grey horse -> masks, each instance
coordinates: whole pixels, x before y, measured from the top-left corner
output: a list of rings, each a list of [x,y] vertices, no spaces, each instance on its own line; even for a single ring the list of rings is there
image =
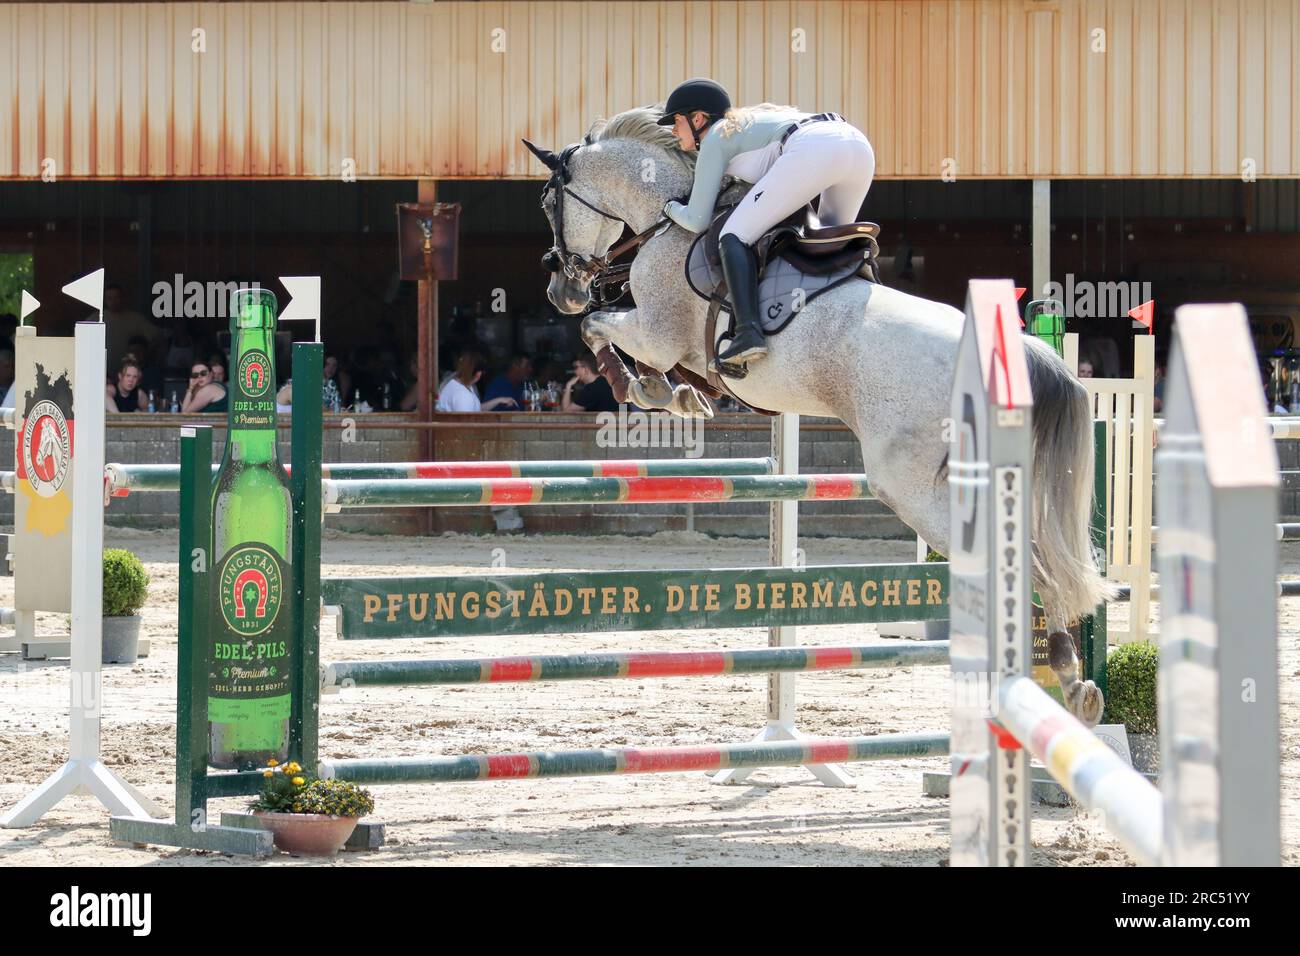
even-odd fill
[[[949,402],[963,315],[953,307],[855,279],[814,298],[785,330],[769,340],[769,356],[730,386],[741,400],[767,410],[838,418],[856,434],[873,493],[935,549],[944,552],[950,539],[947,458],[951,428]],[[670,131],[654,122],[661,114],[653,108],[636,108],[594,125],[582,142],[559,154],[528,145],[554,173],[542,203],[553,230],[560,213],[559,257],[547,289],[549,300],[564,314],[581,314],[593,305],[594,285],[625,225],[648,236],[638,247],[629,278],[637,307],[628,311],[594,311],[582,320],[582,338],[598,355],[611,343],[636,358],[639,370],[626,394],[636,404],[686,415],[706,414],[707,404],[690,385],[669,386],[663,374],[677,366],[705,376],[706,303],[687,285],[683,264],[694,236],[676,225],[657,226],[666,201],[689,195],[693,180],[692,157],[679,150]],[[1115,595],[1094,564],[1089,530],[1094,468],[1091,409],[1087,393],[1052,348],[1030,337],[1025,342],[1034,398],[1034,586],[1044,603],[1049,627],[1049,659],[1070,712],[1091,727],[1102,717],[1103,697],[1093,682],[1080,680],[1079,662],[1066,626]]]

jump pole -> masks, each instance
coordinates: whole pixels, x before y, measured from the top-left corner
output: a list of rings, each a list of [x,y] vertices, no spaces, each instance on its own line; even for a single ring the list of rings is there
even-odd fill
[[[672,772],[750,770],[776,766],[824,766],[833,761],[865,761],[942,756],[948,753],[948,734],[933,733],[887,734],[855,738],[757,742],[745,744],[647,748],[627,748],[405,758],[326,760],[320,763],[320,777],[362,784],[433,783]]]
[[[742,459],[674,459],[562,461],[481,461],[365,463],[322,464],[322,477],[333,479],[446,479],[452,478],[629,477],[767,475],[775,473],[775,464],[771,458],[746,458]],[[106,467],[105,481],[108,495],[119,498],[142,492],[177,492],[180,485],[180,469],[178,465],[109,463]],[[220,465],[213,464],[214,476]]]
[[[846,647],[773,647],[751,650],[684,652],[622,652],[519,657],[428,660],[374,660],[330,663],[323,668],[322,689],[374,686],[427,686],[577,680],[668,678],[768,673],[772,674],[944,664],[948,663],[948,642],[938,641],[921,644],[873,645]]]

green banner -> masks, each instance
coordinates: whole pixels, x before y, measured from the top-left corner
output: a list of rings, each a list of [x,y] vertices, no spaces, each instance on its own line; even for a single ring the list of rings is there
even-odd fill
[[[861,623],[948,619],[948,566],[942,563],[888,565],[860,565],[714,570],[571,572],[431,577],[331,578],[321,580],[323,604],[341,607],[340,636],[344,639],[383,639],[531,634],[685,628],[689,629]]]

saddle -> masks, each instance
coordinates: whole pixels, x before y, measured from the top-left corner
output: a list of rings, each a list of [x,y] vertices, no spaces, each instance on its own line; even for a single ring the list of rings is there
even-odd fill
[[[759,266],[759,311],[764,333],[770,337],[782,331],[806,305],[823,293],[857,276],[879,284],[877,264],[879,225],[868,221],[835,226],[821,226],[811,205],[806,205],[763,235],[754,246]],[[710,304],[706,328],[705,353],[710,369],[720,347],[731,337],[733,321],[718,246],[721,231],[738,203],[721,206],[709,228],[693,242],[687,258],[686,276],[690,287]],[[722,377],[710,370],[708,384],[733,396]],[[728,368],[728,378],[744,378],[744,368]],[[720,328],[719,317],[724,309],[729,317],[724,328]]]

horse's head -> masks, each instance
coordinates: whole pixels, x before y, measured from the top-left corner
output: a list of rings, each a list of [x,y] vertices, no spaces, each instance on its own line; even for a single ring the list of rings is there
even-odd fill
[[[597,202],[584,196],[570,185],[576,170],[587,157],[579,156],[579,151],[591,144],[588,137],[580,143],[568,146],[559,154],[523,140],[529,150],[552,171],[542,193],[542,208],[553,230],[553,245],[543,258],[543,265],[551,274],[547,291],[548,299],[562,314],[577,314],[585,311],[594,298],[593,284],[606,267],[604,256],[622,233],[625,225],[621,217],[600,207]]]
[[[666,199],[689,188],[691,173],[690,159],[683,159],[671,131],[656,124],[659,112],[641,107],[597,124],[581,142],[567,146],[559,154],[524,140],[525,145],[551,172],[542,194],[542,208],[553,230],[553,246],[542,259],[551,276],[546,294],[553,305],[563,314],[579,314],[595,302],[608,302],[601,280],[609,266],[605,257],[628,223],[635,230],[645,229],[658,218]],[[646,175],[647,166],[666,171],[663,175]]]

